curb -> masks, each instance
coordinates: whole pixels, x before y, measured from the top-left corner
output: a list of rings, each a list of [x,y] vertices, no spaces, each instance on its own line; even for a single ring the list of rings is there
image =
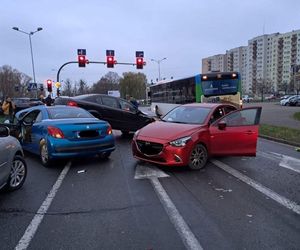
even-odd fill
[[[300,143],[287,141],[287,140],[276,138],[269,136],[263,135],[259,135],[259,137],[269,140],[282,143],[285,144],[287,144],[293,146],[300,147]]]

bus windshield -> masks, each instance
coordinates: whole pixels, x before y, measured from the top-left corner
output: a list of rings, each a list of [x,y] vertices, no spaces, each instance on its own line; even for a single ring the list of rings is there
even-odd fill
[[[205,97],[223,95],[236,94],[238,90],[238,80],[236,79],[227,79],[225,80],[218,80],[212,81],[214,80],[207,81],[203,81],[202,83],[202,87],[203,93]]]

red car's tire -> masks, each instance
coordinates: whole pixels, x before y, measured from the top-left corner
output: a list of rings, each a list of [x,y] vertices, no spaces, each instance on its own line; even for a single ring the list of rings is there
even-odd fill
[[[189,159],[189,163],[188,167],[193,170],[198,170],[204,168],[206,164],[208,159],[208,155],[206,147],[202,144],[197,144],[193,149],[191,152]]]

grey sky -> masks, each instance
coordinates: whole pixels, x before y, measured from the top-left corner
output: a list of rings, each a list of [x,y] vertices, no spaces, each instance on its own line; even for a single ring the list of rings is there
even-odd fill
[[[105,61],[105,49],[115,49],[115,59],[120,62],[135,62],[135,50],[143,50],[147,64],[143,70],[137,70],[132,66],[126,66],[116,65],[114,69],[107,69],[105,65],[91,64],[84,68],[78,68],[77,64],[72,64],[66,67],[61,73],[61,79],[70,78],[73,82],[83,78],[90,84],[94,83],[109,71],[113,71],[119,74],[129,71],[145,73],[149,82],[158,78],[158,64],[150,61],[151,58],[158,59],[168,57],[161,64],[161,76],[168,78],[172,77],[177,78],[201,73],[201,58],[224,52],[229,49],[247,44],[248,40],[262,34],[264,29],[266,34],[277,32],[284,33],[300,28],[300,1],[296,0],[253,0],[249,1],[233,0],[164,0],[143,1],[139,0],[92,0],[78,1],[64,0],[40,1],[26,0],[1,0],[0,31],[0,47],[1,51],[0,66],[9,65],[32,77],[32,70],[28,36],[11,29],[15,26],[27,32],[35,31],[37,27],[42,27],[43,31],[36,33],[32,37],[37,82],[43,83],[48,79],[55,80],[58,68],[65,62],[77,60],[77,49],[82,48],[87,49],[87,58],[91,61]]]

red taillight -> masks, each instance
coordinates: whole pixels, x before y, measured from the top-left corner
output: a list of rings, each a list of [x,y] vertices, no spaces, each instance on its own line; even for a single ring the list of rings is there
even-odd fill
[[[79,105],[74,101],[68,101],[67,104],[67,106],[72,106],[76,107]]]
[[[50,126],[48,126],[48,134],[53,137],[56,138],[60,139],[64,138],[64,135],[62,131],[58,128]]]
[[[111,135],[112,133],[112,129],[110,125],[109,124],[109,128],[108,126],[106,133],[108,134],[106,135]]]

